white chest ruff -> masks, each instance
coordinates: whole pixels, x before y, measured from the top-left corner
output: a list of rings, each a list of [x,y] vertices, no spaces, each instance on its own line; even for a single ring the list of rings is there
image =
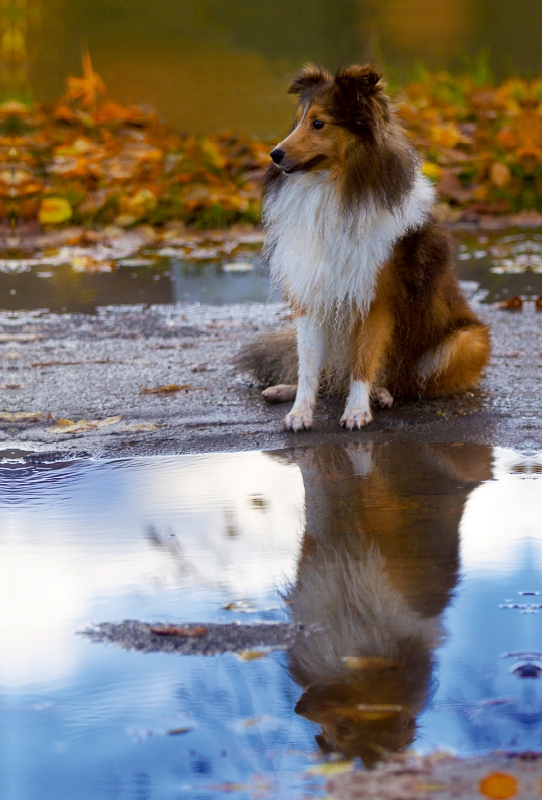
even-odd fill
[[[434,199],[434,189],[420,173],[401,207],[394,214],[369,202],[349,219],[341,208],[336,189],[327,172],[299,173],[289,176],[277,196],[267,199],[264,209],[264,222],[267,234],[266,246],[272,278],[310,314],[321,318],[350,309],[366,313],[373,299],[379,270],[390,256],[396,241],[408,231],[420,227],[426,219]]]

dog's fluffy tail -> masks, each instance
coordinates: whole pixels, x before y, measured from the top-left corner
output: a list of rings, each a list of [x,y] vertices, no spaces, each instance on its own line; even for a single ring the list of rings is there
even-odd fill
[[[243,347],[234,359],[234,364],[238,370],[253,373],[259,382],[264,385],[289,384],[297,384],[298,366],[298,358],[296,344],[296,335],[293,327],[285,327],[276,331],[263,334],[258,337]]]

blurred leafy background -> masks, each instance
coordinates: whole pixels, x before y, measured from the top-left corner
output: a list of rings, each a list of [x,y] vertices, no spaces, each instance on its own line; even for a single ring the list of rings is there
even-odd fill
[[[174,219],[204,228],[259,221],[259,182],[270,144],[285,133],[292,115],[293,101],[285,92],[289,76],[308,59],[333,69],[342,64],[372,60],[383,67],[410,134],[425,158],[424,171],[438,186],[445,218],[542,211],[542,69],[542,51],[537,40],[542,21],[542,4],[533,0],[339,0],[229,0],[0,0],[0,216],[11,221],[37,219],[43,225],[163,224]]]

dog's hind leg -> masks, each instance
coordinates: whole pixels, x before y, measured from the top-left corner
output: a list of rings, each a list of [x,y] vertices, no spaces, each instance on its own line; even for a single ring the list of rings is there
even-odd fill
[[[295,400],[298,388],[297,384],[279,384],[274,386],[269,387],[262,392],[262,396],[266,402],[273,404],[287,402],[291,402]]]
[[[490,349],[490,343],[487,328],[482,325],[473,325],[458,330],[451,334],[436,348],[424,354],[417,365],[417,377],[422,395],[429,397],[443,396],[475,388],[479,381],[482,369],[487,365]]]
[[[377,387],[372,389],[371,394],[371,398],[373,398],[379,403],[382,408],[391,408],[393,404],[394,399],[390,392],[384,387]]]

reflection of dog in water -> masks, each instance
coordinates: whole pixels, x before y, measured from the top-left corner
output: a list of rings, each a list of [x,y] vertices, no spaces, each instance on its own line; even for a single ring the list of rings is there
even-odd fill
[[[291,612],[295,622],[318,626],[321,632],[300,640],[290,651],[291,673],[304,690],[295,711],[323,728],[316,740],[322,749],[360,757],[369,765],[385,754],[407,747],[414,739],[417,715],[423,710],[429,696],[434,649],[443,635],[439,617],[449,601],[458,577],[458,527],[467,495],[482,480],[490,476],[491,449],[477,446],[446,446],[421,448],[413,464],[410,445],[392,444],[380,447],[346,450],[336,447],[298,449],[280,454],[299,463],[304,479],[306,496],[306,524],[296,581],[288,593]]]

